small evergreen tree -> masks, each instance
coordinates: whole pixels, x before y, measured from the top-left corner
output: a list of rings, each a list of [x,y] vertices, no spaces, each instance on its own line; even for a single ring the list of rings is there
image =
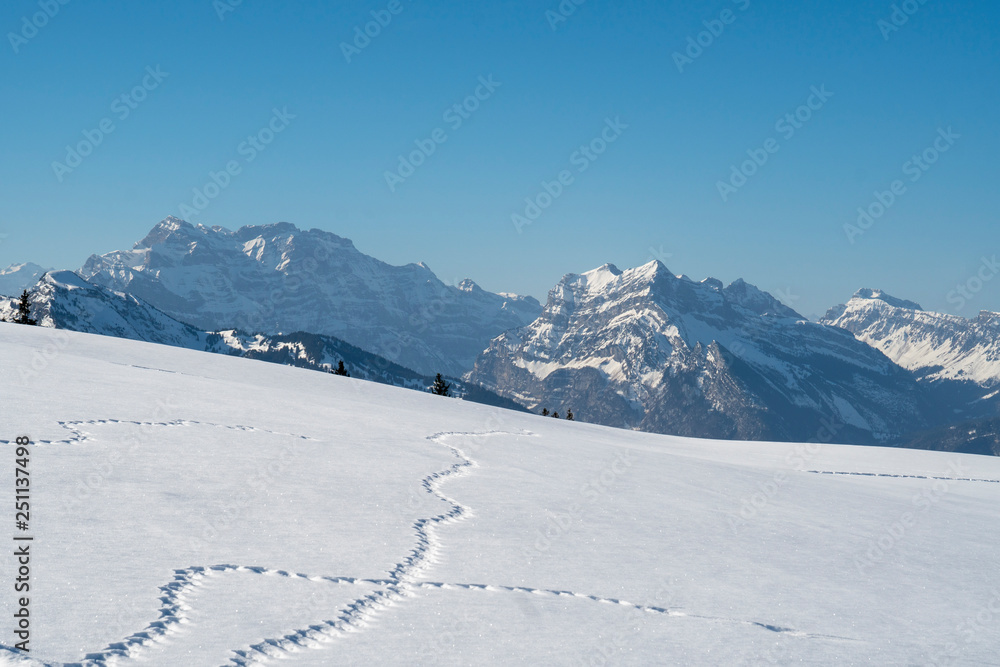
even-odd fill
[[[566,416],[566,419],[571,421],[574,420],[574,416],[572,410],[568,408]]]
[[[450,396],[450,384],[445,382],[440,373],[438,373],[431,389],[432,393],[441,396]]]
[[[543,416],[547,416],[549,415],[549,411],[547,408],[543,408],[541,414]]]
[[[552,416],[557,419],[559,419],[559,413],[556,411],[552,413]]]
[[[336,369],[332,373],[339,376],[350,377],[349,373],[346,369],[343,360],[340,360]]]
[[[37,321],[30,316],[30,309],[31,307],[29,294],[25,288],[19,300],[18,311],[14,318],[15,323],[26,325],[37,325]]]

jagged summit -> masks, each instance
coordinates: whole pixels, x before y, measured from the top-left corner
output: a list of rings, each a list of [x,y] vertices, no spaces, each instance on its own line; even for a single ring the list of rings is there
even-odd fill
[[[319,229],[304,231],[289,222],[243,226],[233,232],[221,227],[196,226],[170,216],[157,224],[132,250],[91,256],[80,270],[81,277],[109,289],[133,294],[178,320],[205,330],[237,329],[262,332],[303,331],[331,335],[426,374],[441,372],[455,376],[471,368],[478,353],[500,332],[530,322],[542,309],[534,298],[495,294],[479,289],[444,285],[424,263],[393,266],[360,252],[350,240]]]
[[[686,276],[673,274],[660,260],[653,260],[641,266],[623,270],[610,263],[580,274],[567,274],[550,294],[553,298],[578,300],[582,294],[620,294],[647,295],[651,298],[686,299],[695,302],[718,302],[719,297],[731,307],[745,308],[759,315],[790,318],[801,320],[807,319],[768,293],[741,279],[736,280],[724,287],[722,282],[714,278],[707,278],[697,283]]]
[[[657,260],[637,268],[622,270],[609,264],[581,274],[568,274],[551,292],[542,314],[530,325],[501,334],[478,359],[469,379],[531,407],[571,407],[599,423],[687,435],[742,438],[810,439],[822,417],[832,415],[845,425],[842,436],[856,442],[885,440],[909,420],[922,420],[914,378],[880,354],[843,331],[809,322],[766,292],[740,279],[725,287],[716,279],[695,282],[673,275]]]
[[[909,310],[922,311],[923,309],[920,305],[915,302],[897,298],[890,295],[882,290],[867,288],[861,288],[853,295],[852,299],[873,300],[878,300],[897,308],[901,308]]]
[[[954,380],[971,382],[988,389],[1000,386],[1000,339],[997,329],[1000,324],[1000,316],[986,312],[971,320],[956,314],[927,312],[914,302],[896,298],[879,290],[861,289],[846,303],[831,309],[820,321],[825,324],[846,329],[858,338],[886,355],[900,366],[924,374],[928,380]]]
[[[568,274],[563,281],[571,282],[575,282],[580,279],[587,285],[588,289],[597,290],[601,289],[615,280],[624,274],[618,267],[610,263],[606,264],[581,274]]]
[[[786,306],[770,294],[747,282],[742,279],[737,279],[723,290],[723,294],[734,303],[746,308],[759,315],[766,316],[786,317],[801,320],[807,319],[794,310]]]

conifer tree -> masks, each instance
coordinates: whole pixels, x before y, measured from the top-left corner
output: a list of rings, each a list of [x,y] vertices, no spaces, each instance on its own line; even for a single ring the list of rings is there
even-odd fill
[[[566,416],[566,419],[571,421],[574,420],[574,416],[572,410],[568,408]]]
[[[30,309],[31,307],[29,294],[25,288],[19,300],[18,311],[14,318],[15,323],[27,325],[37,325],[37,321],[30,316]]]
[[[543,408],[542,412],[541,413],[542,416],[549,416],[549,411],[547,408]]]
[[[552,413],[552,416],[557,419],[559,419],[559,413],[556,411]]]
[[[438,373],[431,389],[433,394],[441,396],[450,396],[450,385],[443,380],[442,375]]]
[[[333,374],[346,377],[350,377],[349,373],[346,369],[343,360],[340,360],[337,369],[333,371]]]

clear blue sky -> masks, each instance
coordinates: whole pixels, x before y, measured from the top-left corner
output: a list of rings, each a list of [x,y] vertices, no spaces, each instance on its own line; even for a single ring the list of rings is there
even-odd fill
[[[22,20],[41,11],[37,0],[8,0],[0,10],[0,92],[3,102],[0,185],[0,265],[24,261],[77,269],[89,254],[129,247],[156,222],[192,202],[193,192],[234,159],[242,170],[192,222],[229,227],[285,221],[350,237],[361,250],[395,264],[424,261],[446,282],[470,276],[488,290],[530,293],[541,298],[562,275],[612,262],[624,268],[649,261],[654,248],[674,272],[729,281],[739,277],[786,296],[804,314],[820,313],[863,286],[878,287],[935,309],[955,311],[947,294],[980,270],[981,256],[1000,253],[998,226],[1000,7],[985,0],[928,1],[891,33],[892,0],[584,1],[564,22],[550,23],[559,2],[426,2],[400,0],[390,23],[348,62],[342,48],[389,0],[287,3],[245,0],[221,18],[212,0],[141,3],[71,0],[34,33]],[[415,173],[390,191],[384,174],[439,127],[448,137]],[[540,217],[518,234],[510,218],[567,169],[574,179]],[[52,166],[107,117],[115,129],[60,183]],[[724,202],[717,183],[773,137],[779,150]],[[849,243],[844,228],[899,178],[907,189],[869,229]],[[251,163],[238,147],[285,107],[295,117]],[[933,145],[941,128],[961,135],[915,183],[903,164]],[[629,126],[581,173],[573,151],[601,136],[607,117]],[[478,78],[491,76],[500,84],[456,130],[444,112],[478,90]],[[833,93],[790,138],[775,122],[808,101],[812,86]],[[681,72],[673,57],[720,15],[730,21]],[[123,118],[119,97],[143,82],[147,66],[170,74]],[[1000,275],[970,298],[961,315],[1000,309]]]

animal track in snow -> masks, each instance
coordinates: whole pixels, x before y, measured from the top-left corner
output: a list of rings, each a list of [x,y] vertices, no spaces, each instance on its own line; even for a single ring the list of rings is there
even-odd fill
[[[238,425],[230,425],[181,419],[163,422],[110,419],[63,421],[56,422],[59,426],[67,430],[72,434],[70,438],[58,440],[33,440],[31,445],[76,445],[84,442],[90,438],[81,427],[86,426],[121,425],[155,427],[203,426],[217,428],[226,430],[263,433],[309,441],[318,441],[318,439],[297,434],[279,432],[250,426]],[[0,440],[0,444],[14,444],[11,440]]]
[[[468,584],[422,581],[422,575],[434,564],[445,547],[438,533],[441,527],[473,517],[473,510],[442,492],[441,485],[449,479],[468,475],[478,464],[456,446],[446,443],[450,438],[510,435],[532,436],[530,432],[440,432],[426,438],[447,447],[458,460],[446,468],[421,478],[420,485],[429,494],[446,503],[447,511],[416,520],[412,525],[417,543],[383,578],[361,578],[303,574],[257,566],[225,564],[175,569],[172,580],[159,588],[161,605],[158,620],[151,622],[142,630],[85,657],[81,663],[68,663],[62,667],[101,667],[139,656],[143,649],[177,632],[189,619],[190,606],[188,600],[206,577],[238,573],[248,573],[346,585],[364,584],[377,588],[338,609],[334,616],[278,637],[266,638],[254,644],[232,651],[228,667],[258,664],[308,648],[318,648],[346,634],[361,631],[381,613],[417,595],[421,589],[451,589],[513,594],[567,597],[670,617],[684,617],[755,626],[773,632],[808,638],[829,638],[854,641],[849,638],[805,633],[763,622],[690,614],[682,610],[641,604],[570,591],[486,584]],[[61,440],[39,440],[36,444],[53,445],[57,444],[80,445],[90,437],[83,428],[88,426],[123,425],[166,427],[201,426],[240,431],[259,432],[312,441],[317,439],[302,435],[272,431],[255,427],[184,420],[156,422],[103,419],[59,422],[72,436]],[[56,664],[34,662],[49,667]],[[866,474],[862,473],[825,473],[830,474]]]
[[[1000,480],[993,479],[962,477],[954,477],[923,475],[881,473],[840,471],[828,471],[810,470],[806,473],[830,475],[861,476],[918,479],[933,480],[956,481],[978,482],[991,483],[1000,483]]]
[[[775,633],[784,633],[798,637],[836,639],[848,641],[858,641],[852,638],[803,632],[794,629],[761,622],[688,613],[680,609],[638,604],[615,598],[608,598],[565,590],[539,589],[524,587],[482,584],[466,584],[435,582],[421,582],[418,587],[448,590],[459,589],[489,592],[510,592],[543,596],[562,597],[570,597],[605,604],[615,605],[651,614],[675,617],[683,617],[759,627]]]

